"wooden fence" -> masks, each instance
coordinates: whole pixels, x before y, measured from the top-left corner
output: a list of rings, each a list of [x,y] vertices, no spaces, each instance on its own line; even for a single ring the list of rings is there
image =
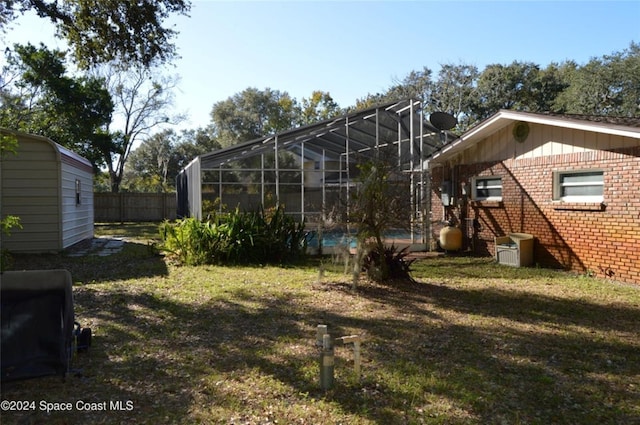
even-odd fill
[[[167,219],[172,220],[176,218],[177,203],[175,193],[128,193],[94,193],[94,222],[157,222]]]

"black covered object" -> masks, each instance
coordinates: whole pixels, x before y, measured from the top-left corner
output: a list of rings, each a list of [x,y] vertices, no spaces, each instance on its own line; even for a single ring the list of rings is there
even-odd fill
[[[56,374],[64,376],[68,371],[73,345],[74,317],[71,274],[65,270],[39,270],[37,271],[13,271],[0,274],[1,334],[1,347],[0,360],[2,381],[7,381]]]
[[[189,206],[188,191],[188,180],[187,173],[183,170],[178,174],[176,178],[177,206],[177,218],[185,218],[190,216]]]

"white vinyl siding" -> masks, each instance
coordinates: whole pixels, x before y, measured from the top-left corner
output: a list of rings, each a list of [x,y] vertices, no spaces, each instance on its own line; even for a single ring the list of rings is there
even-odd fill
[[[5,155],[2,159],[2,169],[0,185],[0,203],[3,215],[14,215],[19,217],[22,228],[12,229],[11,234],[3,236],[2,247],[14,252],[57,252],[79,241],[93,237],[93,171],[89,162],[46,138],[2,129],[2,133],[15,134],[18,140],[17,153]],[[80,181],[80,205],[77,205],[76,188],[76,181]]]

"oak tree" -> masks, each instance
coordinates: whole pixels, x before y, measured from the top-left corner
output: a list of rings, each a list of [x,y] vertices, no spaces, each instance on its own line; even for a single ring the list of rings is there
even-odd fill
[[[5,0],[0,3],[0,30],[6,30],[12,22],[27,11],[33,11],[40,17],[49,21],[55,26],[57,36],[67,42],[78,65],[83,68],[89,68],[93,65],[115,61],[126,63],[134,63],[146,67],[171,61],[176,55],[176,49],[172,41],[178,32],[166,26],[166,19],[173,14],[187,15],[192,4],[187,0],[146,0],[132,1],[110,0]]]

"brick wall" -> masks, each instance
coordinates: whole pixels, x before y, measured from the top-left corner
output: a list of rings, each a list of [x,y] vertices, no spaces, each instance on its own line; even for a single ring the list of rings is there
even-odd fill
[[[437,240],[443,215],[448,219],[453,218],[463,230],[467,247],[480,255],[494,255],[494,237],[511,232],[532,233],[536,238],[534,263],[544,266],[564,268],[582,273],[587,272],[621,281],[640,284],[640,147],[610,151],[597,151],[477,164],[450,166],[436,166],[432,171],[432,187],[433,237]],[[604,205],[585,203],[562,203],[553,201],[553,172],[589,169],[596,168],[604,172]],[[470,188],[472,176],[502,176],[502,202],[462,200],[461,195],[461,182]],[[442,207],[439,189],[443,180],[451,180],[453,176],[457,206]]]

